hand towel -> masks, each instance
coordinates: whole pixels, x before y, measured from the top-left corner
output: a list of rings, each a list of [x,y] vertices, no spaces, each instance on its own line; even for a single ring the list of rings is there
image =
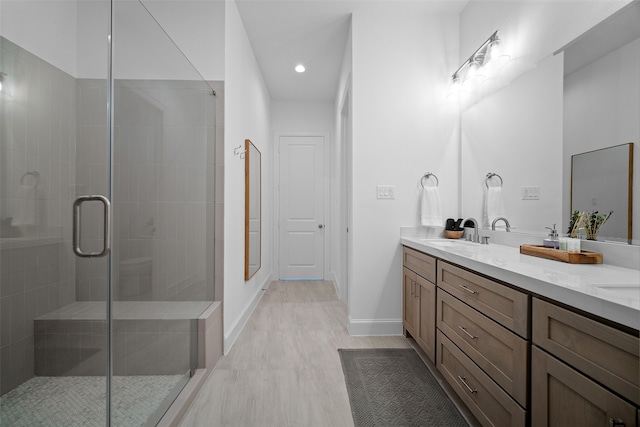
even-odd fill
[[[502,194],[502,187],[498,186],[494,187],[490,187],[484,192],[483,221],[484,228],[489,228],[492,222],[497,218],[506,216]]]
[[[420,212],[421,222],[421,226],[441,226],[443,225],[440,199],[438,189],[439,188],[434,186],[432,187],[423,187]]]

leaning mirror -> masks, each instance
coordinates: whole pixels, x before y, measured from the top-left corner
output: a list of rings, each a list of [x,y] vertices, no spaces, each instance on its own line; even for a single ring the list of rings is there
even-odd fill
[[[244,271],[245,281],[250,279],[261,267],[261,153],[250,140],[245,140],[245,239],[245,267]]]
[[[632,211],[633,143],[630,143],[573,155],[571,161],[571,212],[575,210],[592,212],[597,211],[602,214],[613,213],[602,227],[599,233],[598,240],[606,240],[631,243],[632,235]]]

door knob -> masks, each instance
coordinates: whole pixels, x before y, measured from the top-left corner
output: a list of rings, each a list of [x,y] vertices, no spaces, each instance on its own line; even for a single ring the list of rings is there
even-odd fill
[[[323,224],[319,224],[318,227],[320,229],[321,229],[325,226]]]

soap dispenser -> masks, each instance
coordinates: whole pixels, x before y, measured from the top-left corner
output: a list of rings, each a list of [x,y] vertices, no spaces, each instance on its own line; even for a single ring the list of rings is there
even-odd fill
[[[553,228],[549,227],[544,227],[550,230],[549,236],[543,240],[543,243],[544,247],[550,248],[559,249],[559,237],[558,233],[556,229],[556,224],[553,224]]]

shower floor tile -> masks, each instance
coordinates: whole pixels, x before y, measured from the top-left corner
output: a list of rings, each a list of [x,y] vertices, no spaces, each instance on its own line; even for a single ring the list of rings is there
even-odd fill
[[[34,377],[0,398],[0,423],[3,427],[24,426],[105,426],[105,377]],[[184,375],[155,375],[153,376],[115,376],[112,382],[112,426],[143,426],[161,403],[179,383]]]

